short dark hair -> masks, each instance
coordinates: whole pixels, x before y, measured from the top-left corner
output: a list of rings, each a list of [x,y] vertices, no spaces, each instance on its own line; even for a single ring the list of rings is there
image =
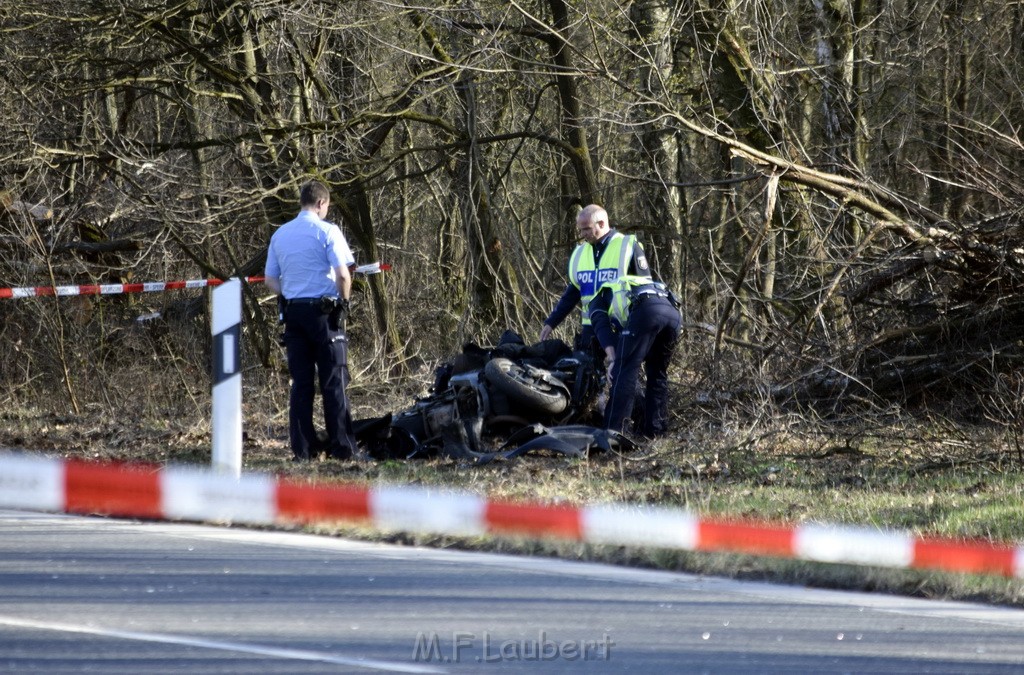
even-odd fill
[[[303,184],[300,189],[300,206],[304,207],[316,205],[320,200],[329,201],[330,195],[328,188],[322,183],[314,179]]]

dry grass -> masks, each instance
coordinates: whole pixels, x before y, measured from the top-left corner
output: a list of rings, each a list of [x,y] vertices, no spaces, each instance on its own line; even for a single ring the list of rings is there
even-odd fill
[[[893,410],[819,419],[762,407],[681,405],[674,410],[674,433],[631,456],[600,454],[584,459],[540,454],[473,468],[445,458],[364,463],[323,460],[305,464],[292,463],[287,445],[286,384],[278,373],[246,385],[245,469],[316,482],[354,481],[363,484],[418,484],[472,491],[495,499],[574,504],[621,502],[683,507],[705,515],[749,518],[790,524],[813,521],[900,529],[926,535],[1024,541],[1022,465],[1009,431],[999,426],[965,424]],[[342,524],[309,528],[327,534],[426,545],[525,553],[745,578],[773,579],[792,583],[1024,605],[1024,586],[1019,581],[988,577],[820,564],[737,555],[595,546],[563,542],[374,532]],[[1,414],[0,445],[72,457],[205,465],[209,463],[209,425],[190,400],[148,398],[114,416],[97,403],[77,415],[27,408]],[[424,385],[425,374],[401,384],[353,387],[357,416],[369,417],[406,406]],[[677,391],[675,401],[697,401],[694,392]]]

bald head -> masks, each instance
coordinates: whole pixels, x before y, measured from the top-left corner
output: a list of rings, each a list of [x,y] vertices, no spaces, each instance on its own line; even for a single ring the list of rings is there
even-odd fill
[[[583,240],[589,243],[594,244],[610,231],[610,226],[607,212],[600,205],[592,204],[583,208],[577,216],[576,224],[579,235]]]

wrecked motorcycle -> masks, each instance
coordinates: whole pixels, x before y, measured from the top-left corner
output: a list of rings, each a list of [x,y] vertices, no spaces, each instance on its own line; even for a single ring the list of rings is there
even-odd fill
[[[370,455],[376,458],[421,458],[440,454],[481,463],[503,456],[510,457],[522,454],[524,447],[581,455],[591,448],[625,448],[632,445],[623,435],[586,425],[600,422],[599,398],[605,385],[604,371],[589,353],[571,349],[559,339],[547,340],[527,346],[513,333],[507,331],[497,346],[489,349],[469,343],[455,359],[438,367],[428,396],[416,400],[411,407],[384,417],[356,422],[356,437]],[[495,451],[486,442],[504,431],[512,433],[507,444]],[[506,447],[513,442],[522,444],[510,450]]]

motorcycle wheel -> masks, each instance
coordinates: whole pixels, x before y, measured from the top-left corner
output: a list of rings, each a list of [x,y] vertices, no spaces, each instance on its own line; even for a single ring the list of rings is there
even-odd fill
[[[568,407],[569,399],[566,391],[530,374],[526,368],[507,358],[496,358],[487,362],[484,371],[485,376],[492,386],[506,396],[511,403],[520,405],[534,411],[552,414],[562,413]]]

